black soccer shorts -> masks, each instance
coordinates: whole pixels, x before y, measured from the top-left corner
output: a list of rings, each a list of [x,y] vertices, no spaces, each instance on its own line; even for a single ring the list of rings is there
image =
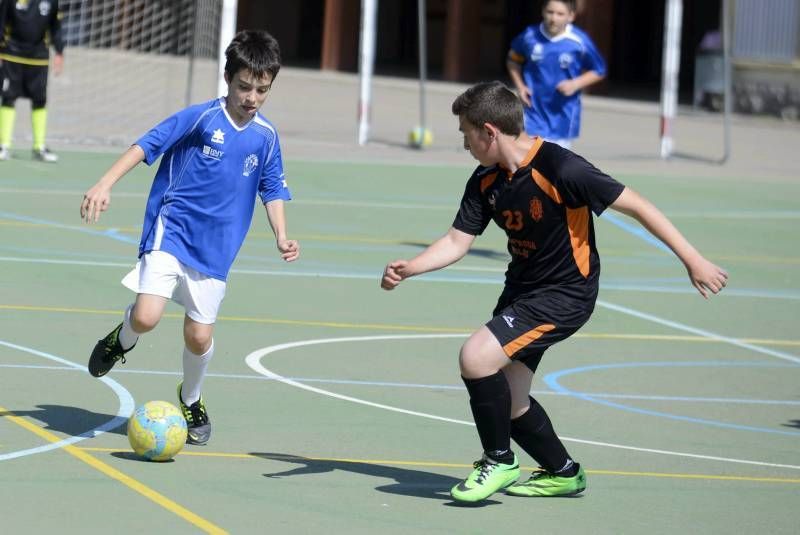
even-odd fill
[[[535,372],[546,349],[555,343],[564,340],[580,329],[591,317],[598,290],[589,288],[584,298],[569,296],[558,290],[535,290],[531,292],[524,292],[507,286],[499,299],[492,318],[486,326],[498,340],[509,358],[523,363]]]
[[[17,98],[29,98],[32,102],[32,108],[36,109],[45,107],[46,101],[48,74],[48,66],[30,65],[4,60],[2,66],[3,77],[2,92],[2,106],[13,107]]]

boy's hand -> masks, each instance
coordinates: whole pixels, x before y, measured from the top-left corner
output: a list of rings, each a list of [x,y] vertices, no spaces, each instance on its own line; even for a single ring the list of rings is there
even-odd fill
[[[299,257],[300,251],[299,243],[295,240],[281,240],[277,242],[277,247],[281,254],[282,259],[287,262],[291,262],[296,260]]]
[[[110,199],[111,193],[110,188],[105,187],[98,183],[86,192],[81,203],[80,210],[80,217],[87,223],[97,222],[100,217],[100,213],[107,210],[110,205]]]
[[[408,261],[404,260],[396,260],[386,265],[381,281],[381,288],[388,291],[392,290],[399,285],[400,282],[409,276],[406,271]]]
[[[568,97],[573,95],[578,89],[577,84],[574,80],[568,79],[562,81],[556,85],[556,89],[563,95]]]
[[[726,286],[728,278],[728,273],[723,269],[701,257],[692,264],[686,266],[691,281],[694,286],[704,298],[708,299],[708,291],[717,294]]]

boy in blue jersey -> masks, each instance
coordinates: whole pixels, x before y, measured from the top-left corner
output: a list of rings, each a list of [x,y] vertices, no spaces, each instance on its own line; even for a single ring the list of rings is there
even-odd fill
[[[530,135],[537,135],[568,148],[579,134],[581,109],[580,93],[582,89],[603,79],[606,69],[604,61],[588,35],[572,24],[575,17],[575,0],[548,0],[543,9],[543,22],[537,26],[529,26],[512,41],[506,65],[510,76],[525,107],[525,130]]]
[[[112,186],[143,160],[149,165],[162,156],[147,202],[137,265],[122,281],[137,294],[135,302],[126,309],[122,323],[96,344],[87,367],[94,377],[103,376],[134,347],[140,335],[153,329],[162,317],[168,298],[184,306],[186,312],[184,322],[183,380],[178,386],[178,399],[189,428],[187,444],[206,444],[212,427],[200,392],[207,367],[214,352],[213,327],[225,292],[227,275],[251,224],[256,196],[263,202],[282,259],[290,263],[299,257],[298,241],[287,239],[284,202],[291,199],[284,177],[279,140],[274,126],[258,113],[281,66],[278,42],[264,31],[244,31],[237,34],[226,50],[224,77],[228,87],[228,96],[184,109],[155,126],[125,152],[84,196],[79,211],[85,222],[97,222],[101,213],[109,208]]]
[[[598,295],[600,266],[592,219],[609,207],[634,218],[674,252],[686,268],[691,284],[704,296],[721,291],[727,282],[727,272],[704,258],[659,210],[642,196],[605,174],[579,156],[539,137],[531,138],[523,131],[523,110],[520,100],[500,82],[474,85],[455,100],[451,111],[458,116],[465,147],[480,164],[467,182],[458,213],[447,233],[411,260],[396,260],[386,265],[380,286],[391,291],[407,278],[446,267],[464,257],[475,240],[493,220],[507,236],[507,247],[511,257],[506,274],[505,286],[490,319],[470,336],[460,350],[459,367],[484,453],[469,476],[451,489],[451,497],[460,502],[478,502],[503,489],[510,495],[525,497],[573,496],[586,489],[584,468],[567,453],[543,407],[530,395],[532,379],[546,349],[576,333],[590,318]],[[542,467],[525,481],[518,482],[519,462],[509,443],[512,439]]]

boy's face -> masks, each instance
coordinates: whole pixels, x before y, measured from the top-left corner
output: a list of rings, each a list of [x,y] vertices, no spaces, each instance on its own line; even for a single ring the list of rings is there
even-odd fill
[[[271,87],[273,77],[268,72],[261,78],[256,77],[247,69],[241,69],[231,77],[225,72],[225,79],[228,84],[228,94],[226,104],[226,110],[233,120],[239,125],[243,125],[252,119],[263,104]]]
[[[489,134],[486,128],[478,127],[472,124],[462,115],[459,118],[459,131],[463,132],[464,145],[464,149],[469,151],[474,158],[479,161],[482,166],[487,167],[493,165],[497,162],[494,139]]]
[[[573,22],[575,14],[566,4],[558,0],[550,0],[543,9],[543,23],[548,33],[552,36],[559,35],[565,31],[567,25]]]

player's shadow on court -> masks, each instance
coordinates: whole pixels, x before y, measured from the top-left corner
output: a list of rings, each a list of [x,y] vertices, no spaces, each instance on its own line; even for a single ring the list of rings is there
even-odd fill
[[[7,416],[15,416],[37,420],[43,424],[47,430],[58,432],[74,436],[82,435],[106,424],[117,416],[92,412],[81,408],[57,405],[37,405],[37,410],[0,411],[0,417]],[[126,420],[121,420],[120,425],[105,432],[123,435],[127,434],[125,425]]]
[[[791,420],[787,423],[782,424],[783,426],[788,427],[800,428],[800,420]]]
[[[461,504],[453,501],[449,494],[450,489],[462,480],[440,474],[365,462],[322,459],[312,459],[295,455],[276,453],[254,452],[250,454],[268,460],[297,464],[301,465],[286,471],[262,474],[268,478],[277,478],[326,473],[338,470],[385,479],[394,480],[394,483],[375,487],[378,491],[398,495],[446,501],[448,506],[460,506]],[[483,500],[477,507],[501,503],[493,500]]]

